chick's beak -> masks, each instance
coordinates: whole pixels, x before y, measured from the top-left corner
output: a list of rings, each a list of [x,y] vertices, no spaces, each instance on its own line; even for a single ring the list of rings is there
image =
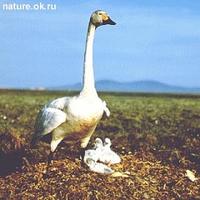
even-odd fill
[[[103,24],[107,25],[105,24],[114,25],[116,24],[109,16],[107,19],[103,21]]]

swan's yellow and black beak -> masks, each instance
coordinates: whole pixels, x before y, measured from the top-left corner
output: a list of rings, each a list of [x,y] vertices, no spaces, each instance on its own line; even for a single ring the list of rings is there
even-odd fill
[[[104,15],[102,16],[103,24],[104,25],[108,24],[111,25],[115,25],[116,24],[108,15]]]
[[[108,17],[104,20],[103,18],[103,25],[107,25],[107,24],[111,25],[115,25],[116,23],[109,17]]]
[[[108,24],[111,25],[116,25],[116,24],[109,16],[108,19],[104,21],[103,22],[104,25]]]

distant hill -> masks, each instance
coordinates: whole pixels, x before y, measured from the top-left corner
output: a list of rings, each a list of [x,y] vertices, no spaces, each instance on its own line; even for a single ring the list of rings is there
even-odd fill
[[[175,86],[156,81],[148,80],[141,81],[125,82],[121,82],[109,80],[101,80],[96,82],[96,87],[98,91],[105,91],[124,92],[140,92],[159,93],[200,93],[200,88],[194,88]],[[48,89],[59,90],[80,90],[81,88],[81,83],[76,83],[78,84],[62,86],[58,87],[50,88]]]

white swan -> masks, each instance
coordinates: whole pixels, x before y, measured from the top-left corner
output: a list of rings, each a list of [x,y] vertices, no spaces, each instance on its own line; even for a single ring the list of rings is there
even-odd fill
[[[88,28],[84,60],[83,88],[79,95],[72,97],[65,97],[56,99],[50,102],[46,105],[43,108],[39,113],[36,120],[35,127],[35,132],[32,141],[32,146],[42,137],[48,134],[51,134],[52,138],[50,143],[51,149],[48,159],[48,166],[51,160],[53,152],[55,151],[59,143],[65,138],[76,140],[80,140],[80,145],[83,150],[85,149],[96,127],[104,112],[109,116],[110,112],[106,106],[106,103],[99,98],[95,88],[95,85],[93,69],[93,43],[95,31],[97,27],[108,24],[115,25],[115,22],[112,21],[106,12],[99,10],[93,12],[90,19]]]
[[[95,140],[94,147],[91,149],[86,150],[83,157],[80,158],[83,159],[84,163],[88,164],[87,160],[90,160],[91,159],[95,161],[96,162],[98,161],[100,156],[101,156],[101,147],[103,147],[103,143],[101,139],[100,138],[96,138]]]
[[[95,151],[97,149],[102,149],[103,147],[103,143],[101,139],[100,138],[96,138],[95,140],[94,147]]]
[[[109,138],[105,138],[105,140],[103,148],[101,151],[101,155],[99,159],[99,161],[100,161],[107,164],[116,164],[121,162],[121,159],[119,155],[112,150],[111,150],[110,146],[111,148],[111,140]]]
[[[93,149],[86,150],[85,153],[83,160],[84,162],[89,168],[92,171],[100,173],[109,174],[114,172],[111,168],[105,165],[106,164],[116,164],[121,162],[121,158],[113,151],[111,149],[111,141],[109,138],[105,138],[105,140],[104,145],[100,138],[96,138]],[[98,162],[99,161],[101,162]]]
[[[103,147],[103,143],[101,139],[100,138],[96,138],[95,140],[94,147],[91,149],[86,150],[84,156],[83,160],[84,162],[84,163],[88,164],[88,160],[92,159],[93,161],[97,162],[101,156]]]

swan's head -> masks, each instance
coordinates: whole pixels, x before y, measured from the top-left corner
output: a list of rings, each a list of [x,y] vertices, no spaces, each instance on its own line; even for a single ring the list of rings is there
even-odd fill
[[[111,145],[111,140],[109,138],[105,138],[105,143],[103,144],[110,147]]]
[[[95,141],[95,148],[98,148],[103,146],[103,143],[101,139],[100,138],[96,138]]]
[[[98,11],[93,12],[91,16],[90,21],[94,26],[95,24],[95,27],[99,27],[99,26],[108,24],[113,25],[117,24],[113,21],[111,19],[108,14],[104,11],[100,10],[96,10]]]

